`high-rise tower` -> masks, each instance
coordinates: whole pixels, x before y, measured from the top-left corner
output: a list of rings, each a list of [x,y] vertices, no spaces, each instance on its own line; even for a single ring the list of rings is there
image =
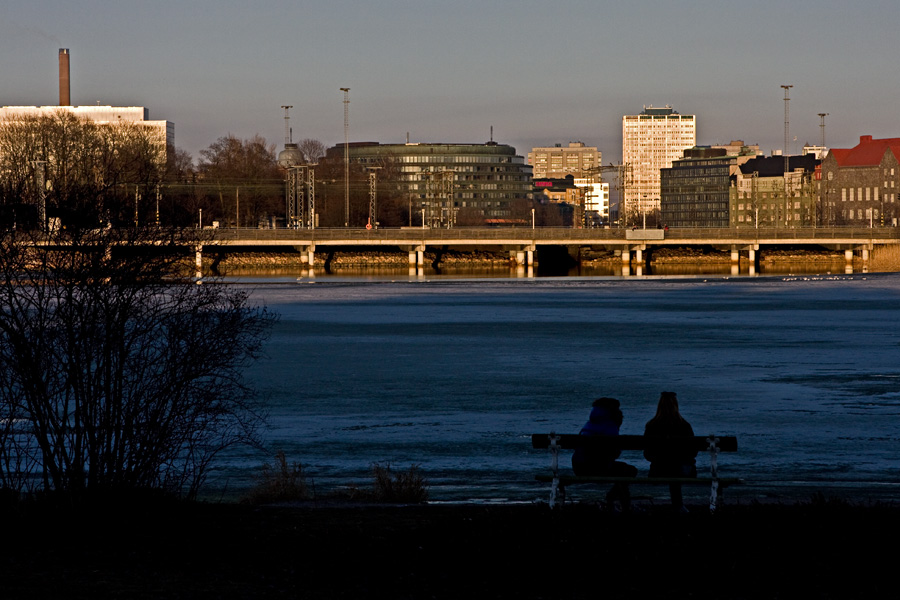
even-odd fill
[[[681,115],[668,105],[663,108],[648,106],[638,115],[627,115],[623,117],[623,162],[631,171],[631,180],[624,192],[624,205],[619,208],[620,216],[624,217],[624,224],[638,224],[643,217],[660,209],[660,169],[672,167],[672,161],[683,157],[683,150],[696,146],[696,115]]]

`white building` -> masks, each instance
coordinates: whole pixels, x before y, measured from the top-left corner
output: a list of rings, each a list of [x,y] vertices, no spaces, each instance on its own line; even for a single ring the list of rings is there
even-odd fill
[[[69,112],[78,117],[92,120],[100,124],[131,123],[144,127],[151,131],[155,140],[161,145],[164,158],[168,147],[174,146],[174,123],[163,120],[149,120],[149,109],[142,107],[120,107],[93,105],[87,106],[8,106],[0,107],[0,126],[7,121],[13,121],[23,117],[37,117],[63,111]]]
[[[630,177],[626,177],[624,207],[620,207],[620,214],[630,223],[641,215],[651,214],[660,209],[660,168],[671,168],[673,160],[683,158],[683,150],[696,146],[696,117],[692,115],[680,115],[668,105],[663,108],[644,107],[643,112],[638,115],[627,115],[623,117],[623,163],[630,167]]]
[[[608,223],[609,217],[609,183],[604,183],[600,182],[598,177],[592,177],[588,178],[575,178],[574,181],[575,188],[584,188],[585,210],[587,214],[595,213],[601,219],[604,224]]]

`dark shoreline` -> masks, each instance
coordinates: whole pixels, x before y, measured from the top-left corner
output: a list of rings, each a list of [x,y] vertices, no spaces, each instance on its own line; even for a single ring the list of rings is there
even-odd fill
[[[695,505],[687,515],[675,515],[665,506],[647,507],[633,514],[612,514],[590,504],[571,505],[553,512],[544,505],[429,505],[395,506],[336,503],[313,506],[264,506],[164,502],[134,506],[94,506],[81,510],[26,507],[5,511],[7,522],[0,566],[5,598],[379,598],[631,598],[654,594],[669,598],[833,598],[882,597],[896,587],[893,575],[895,561],[892,549],[881,549],[880,542],[895,543],[900,507],[894,504],[854,504],[819,496],[799,504],[723,505],[715,515]]]

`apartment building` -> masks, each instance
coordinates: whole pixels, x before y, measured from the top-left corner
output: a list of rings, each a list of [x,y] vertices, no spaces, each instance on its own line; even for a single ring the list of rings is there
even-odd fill
[[[568,175],[578,178],[586,177],[601,164],[602,153],[595,147],[587,147],[582,141],[570,142],[567,147],[557,144],[552,147],[535,147],[528,154],[528,164],[533,165],[533,179],[561,179]]]

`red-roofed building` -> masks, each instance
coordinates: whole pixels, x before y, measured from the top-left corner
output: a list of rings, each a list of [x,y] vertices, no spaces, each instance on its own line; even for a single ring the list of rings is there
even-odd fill
[[[822,224],[840,226],[897,226],[900,209],[900,138],[874,139],[869,135],[860,137],[860,143],[852,149],[831,149],[822,163],[822,178],[817,182],[820,201]]]

